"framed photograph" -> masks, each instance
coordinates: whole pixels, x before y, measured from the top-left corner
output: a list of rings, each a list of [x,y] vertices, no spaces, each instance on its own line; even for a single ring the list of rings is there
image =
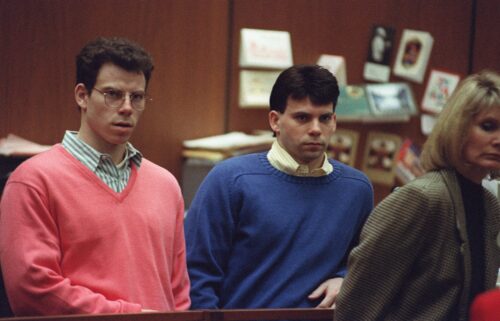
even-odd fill
[[[441,112],[448,98],[456,88],[460,80],[460,75],[456,73],[452,73],[436,69],[432,69],[429,76],[421,105],[422,110],[432,113],[437,114]]]
[[[393,72],[398,76],[418,83],[422,83],[434,41],[430,33],[416,30],[405,29],[401,38]]]
[[[395,173],[395,165],[396,157],[400,147],[402,140],[400,136],[393,134],[377,132],[369,132],[366,143],[362,169],[374,183],[378,183],[390,186],[394,185]]]
[[[267,108],[269,105],[269,99],[272,88],[280,72],[276,71],[264,71],[242,70],[240,72],[240,81],[239,104],[241,108]]]
[[[355,131],[343,129],[337,129],[334,134],[331,138],[330,143],[327,149],[327,153],[329,157],[339,161],[352,167],[355,165],[356,155],[359,138],[359,133]]]
[[[365,90],[371,110],[375,117],[398,118],[409,119],[410,115],[415,115],[417,111],[411,89],[407,83],[386,83],[384,84],[372,84],[366,85]]]

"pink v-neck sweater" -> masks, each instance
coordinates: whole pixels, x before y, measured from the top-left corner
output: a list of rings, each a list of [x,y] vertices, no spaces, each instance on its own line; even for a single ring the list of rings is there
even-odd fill
[[[183,222],[184,205],[178,183],[168,171],[144,159],[139,170],[133,166],[128,186],[120,193],[114,192],[93,173],[58,144],[49,151],[25,161],[11,176],[6,186],[0,206],[0,262],[11,307],[16,315],[43,315],[99,313],[129,313],[149,309],[162,311],[187,309],[190,305],[188,276],[186,267]]]

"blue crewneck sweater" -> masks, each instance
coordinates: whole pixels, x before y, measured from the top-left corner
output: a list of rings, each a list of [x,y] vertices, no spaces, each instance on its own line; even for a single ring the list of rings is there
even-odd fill
[[[331,174],[320,177],[302,177],[292,176],[275,169],[268,161],[265,153],[257,153],[228,159],[215,166],[202,183],[187,214],[185,225],[188,266],[191,283],[192,309],[237,308],[275,308],[312,307],[320,302],[308,300],[307,296],[325,280],[338,276],[344,276],[346,272],[345,260],[356,239],[362,225],[373,207],[373,192],[371,184],[364,174],[339,162],[330,160],[334,168]]]

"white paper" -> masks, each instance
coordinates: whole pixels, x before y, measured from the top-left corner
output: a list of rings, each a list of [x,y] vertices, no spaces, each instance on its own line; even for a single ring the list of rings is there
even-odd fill
[[[411,80],[418,83],[422,83],[433,45],[433,37],[427,32],[405,29],[401,38],[397,56],[393,72],[397,76]]]
[[[336,78],[339,86],[343,86],[347,85],[347,78],[346,63],[344,57],[336,55],[328,55],[324,54],[320,56],[320,57],[317,63],[318,65],[323,67],[329,70]]]
[[[284,69],[293,65],[290,33],[286,31],[281,31],[254,29],[243,28],[240,33],[241,37],[240,44],[240,58],[239,63],[240,67],[250,67]]]

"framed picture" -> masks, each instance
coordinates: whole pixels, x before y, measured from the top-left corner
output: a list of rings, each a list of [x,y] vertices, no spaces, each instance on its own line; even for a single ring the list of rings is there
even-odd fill
[[[430,33],[416,30],[405,29],[401,38],[399,46],[396,60],[393,72],[397,76],[420,83],[422,83],[430,55],[434,40]]]
[[[366,85],[365,89],[369,104],[373,114],[378,117],[385,117],[389,119],[393,117],[399,118],[403,117],[409,120],[410,115],[415,115],[417,111],[411,89],[407,83],[386,83],[382,84],[372,84]]]
[[[452,73],[436,69],[432,69],[429,76],[421,105],[422,110],[436,114],[441,112],[448,98],[453,92],[457,86],[460,80],[460,75],[456,73]]]
[[[330,143],[327,149],[328,156],[332,158],[350,166],[354,167],[356,158],[356,155],[359,138],[359,133],[355,131],[343,129],[337,129],[334,134],[331,138]]]
[[[366,143],[362,169],[370,178],[373,182],[391,186],[394,184],[395,174],[394,170],[395,166],[396,157],[400,147],[402,139],[399,135],[377,132],[369,132]]]

